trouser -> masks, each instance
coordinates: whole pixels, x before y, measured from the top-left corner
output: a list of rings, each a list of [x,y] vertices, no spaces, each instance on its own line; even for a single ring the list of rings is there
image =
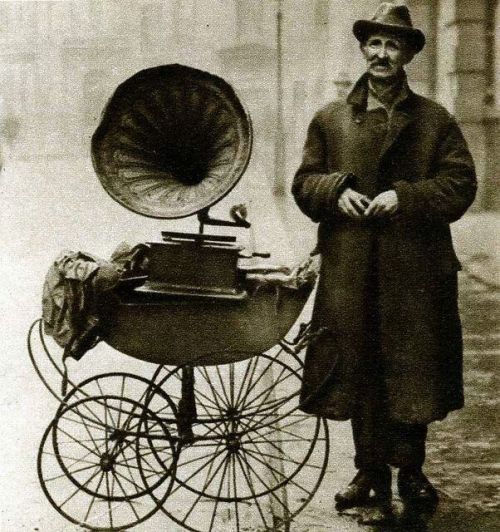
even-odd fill
[[[361,403],[359,413],[351,419],[355,450],[355,467],[360,468],[375,468],[384,464],[389,464],[396,467],[419,468],[423,465],[425,458],[425,445],[427,433],[427,424],[408,424],[390,420],[386,415],[383,402],[366,402]]]
[[[371,267],[366,288],[366,358],[360,379],[356,413],[351,420],[355,450],[355,467],[360,468],[371,468],[386,464],[401,467],[419,468],[424,464],[427,424],[409,424],[391,420],[388,414],[386,391],[384,385],[384,363],[381,351],[380,336],[379,284],[377,262],[376,241],[374,241]]]

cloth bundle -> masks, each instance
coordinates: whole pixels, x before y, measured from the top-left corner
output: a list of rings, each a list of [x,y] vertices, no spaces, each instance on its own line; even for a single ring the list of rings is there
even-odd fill
[[[320,264],[320,255],[313,255],[293,269],[286,267],[264,265],[245,268],[246,277],[246,281],[257,286],[266,286],[284,287],[298,290],[303,287],[314,284],[319,274]]]
[[[93,347],[99,341],[99,320],[97,311],[99,302],[105,293],[115,288],[123,279],[133,275],[144,274],[147,266],[145,255],[148,247],[142,244],[132,247],[123,242],[115,250],[108,261],[85,252],[63,251],[56,259],[47,272],[43,288],[42,303],[42,317],[45,333],[53,337],[58,344],[64,348],[64,358],[70,356],[79,360],[86,351]]]

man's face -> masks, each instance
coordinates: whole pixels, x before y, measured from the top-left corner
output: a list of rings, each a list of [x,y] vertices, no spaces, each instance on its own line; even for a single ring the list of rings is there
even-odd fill
[[[413,58],[413,54],[403,39],[387,34],[380,33],[371,35],[361,47],[364,56],[367,62],[367,70],[372,77],[380,79],[388,79],[397,75],[409,61]]]

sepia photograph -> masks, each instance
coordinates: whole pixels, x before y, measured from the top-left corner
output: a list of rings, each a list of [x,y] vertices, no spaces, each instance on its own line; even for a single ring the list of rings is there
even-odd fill
[[[0,411],[1,417],[0,532],[123,532],[494,532],[500,529],[499,443],[500,275],[500,6],[493,0],[0,0],[0,280]]]

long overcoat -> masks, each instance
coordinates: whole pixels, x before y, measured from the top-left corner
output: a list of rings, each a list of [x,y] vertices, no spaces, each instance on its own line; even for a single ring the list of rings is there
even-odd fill
[[[301,398],[303,411],[339,420],[350,419],[372,376],[366,370],[366,356],[380,356],[383,368],[383,379],[389,418],[408,423],[425,423],[445,417],[448,412],[463,407],[462,357],[462,336],[457,304],[457,275],[460,265],[453,248],[449,224],[462,216],[474,199],[477,186],[473,161],[456,121],[442,106],[408,90],[407,97],[395,107],[390,121],[367,121],[367,75],[360,79],[347,99],[330,103],[316,114],[309,127],[301,165],[295,176],[292,191],[301,211],[318,223],[318,249],[323,259],[313,315],[313,326],[327,331],[307,350]],[[347,184],[373,199],[381,190],[396,190],[399,202],[398,214],[388,219],[350,219],[338,211],[338,196]],[[378,327],[378,353],[374,354],[368,325],[373,306],[367,306],[367,297],[374,297],[374,278]]]

